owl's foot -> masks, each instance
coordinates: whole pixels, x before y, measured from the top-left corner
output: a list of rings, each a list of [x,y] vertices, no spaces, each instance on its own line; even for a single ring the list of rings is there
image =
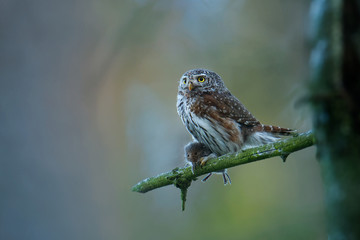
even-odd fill
[[[207,163],[205,162],[209,159],[206,157],[202,157],[200,160],[200,166],[203,166]]]
[[[205,157],[200,158],[200,166],[204,166],[209,159],[214,158],[217,156],[213,153]]]

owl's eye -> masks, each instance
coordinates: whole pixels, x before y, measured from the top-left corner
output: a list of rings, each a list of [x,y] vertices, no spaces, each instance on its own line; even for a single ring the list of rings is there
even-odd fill
[[[204,82],[205,81],[205,77],[201,76],[199,76],[198,78],[197,76],[197,81],[200,82]]]
[[[183,78],[182,81],[183,84],[186,84],[187,81],[186,78]]]

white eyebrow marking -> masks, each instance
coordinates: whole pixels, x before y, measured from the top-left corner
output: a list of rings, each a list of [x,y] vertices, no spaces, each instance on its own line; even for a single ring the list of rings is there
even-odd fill
[[[198,76],[206,77],[206,74],[198,74],[196,75],[192,75],[195,77],[200,77]]]

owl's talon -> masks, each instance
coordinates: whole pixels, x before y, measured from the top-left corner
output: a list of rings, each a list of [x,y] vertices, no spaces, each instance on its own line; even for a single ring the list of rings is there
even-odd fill
[[[205,166],[206,162],[210,159],[214,158],[217,156],[213,153],[210,154],[210,155],[203,157],[200,158],[199,163],[200,161],[200,165],[201,167]]]
[[[206,162],[208,159],[209,158],[203,157],[201,158],[200,159],[200,165],[201,167],[205,166]]]

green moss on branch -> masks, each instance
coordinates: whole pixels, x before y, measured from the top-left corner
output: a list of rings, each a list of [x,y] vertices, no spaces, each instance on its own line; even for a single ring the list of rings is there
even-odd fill
[[[181,189],[190,186],[191,181],[204,174],[228,168],[261,160],[277,156],[279,156],[285,161],[288,155],[294,152],[308,147],[314,145],[314,137],[312,131],[307,132],[269,144],[249,149],[239,152],[225,155],[212,159],[208,160],[207,164],[204,166],[195,170],[194,175],[191,171],[191,167],[176,168],[168,172],[159,174],[159,175],[145,179],[141,181],[131,188],[135,192],[145,193],[152,190],[169,185],[174,184]],[[186,183],[185,186],[180,186],[179,182]]]

